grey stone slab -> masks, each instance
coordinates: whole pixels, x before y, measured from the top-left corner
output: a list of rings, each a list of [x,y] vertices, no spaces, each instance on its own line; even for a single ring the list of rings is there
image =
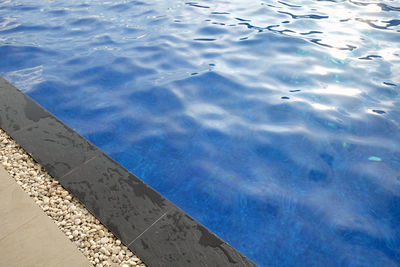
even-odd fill
[[[173,204],[159,194],[106,155],[102,154],[65,176],[59,179],[60,183],[70,192],[74,195],[109,229],[127,245],[164,214],[173,207]]]
[[[13,132],[17,131],[42,119],[50,116],[50,114],[38,104],[30,98],[28,97],[13,86],[4,79],[0,77],[0,127],[11,135]]]
[[[184,267],[196,266],[219,267],[228,266],[238,266],[257,266],[199,223],[184,212],[177,208],[171,210],[155,224],[129,245],[129,248],[136,253],[150,266],[155,267],[159,266],[165,267],[186,266]]]
[[[12,136],[17,142],[41,164],[45,167],[48,172],[55,178],[59,178],[93,157],[100,151],[92,145],[85,139],[64,124],[53,117],[48,117],[16,132]]]

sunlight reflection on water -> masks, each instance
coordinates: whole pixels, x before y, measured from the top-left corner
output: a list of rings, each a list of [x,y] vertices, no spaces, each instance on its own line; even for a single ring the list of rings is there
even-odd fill
[[[261,266],[398,266],[400,262],[400,156],[399,150],[400,108],[400,36],[399,4],[394,1],[241,1],[111,1],[31,1],[9,0],[0,2],[0,73],[119,162]]]

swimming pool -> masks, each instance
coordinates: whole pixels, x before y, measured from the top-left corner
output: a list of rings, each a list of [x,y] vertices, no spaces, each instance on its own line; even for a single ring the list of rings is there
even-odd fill
[[[339,1],[237,1],[153,1],[149,3],[134,1],[4,1],[0,3],[0,73],[58,117],[244,254],[261,266],[397,266],[400,262],[400,194],[399,108],[400,38],[399,5],[392,1],[375,2]]]

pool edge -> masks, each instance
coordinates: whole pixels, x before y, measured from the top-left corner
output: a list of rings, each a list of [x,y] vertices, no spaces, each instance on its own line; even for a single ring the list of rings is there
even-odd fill
[[[147,264],[152,267],[157,266],[258,266],[220,238],[118,163],[86,139],[69,127],[31,98],[0,76],[0,127],[6,132],[18,143],[56,179],[65,188],[76,197],[100,221]],[[123,182],[124,188],[120,187]]]

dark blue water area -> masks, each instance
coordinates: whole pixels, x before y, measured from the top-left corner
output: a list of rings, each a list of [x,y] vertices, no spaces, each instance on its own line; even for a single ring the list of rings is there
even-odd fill
[[[114,1],[10,1],[0,1],[0,73],[14,84],[150,185],[237,249],[261,266],[400,266],[400,3],[395,1],[256,1]]]

